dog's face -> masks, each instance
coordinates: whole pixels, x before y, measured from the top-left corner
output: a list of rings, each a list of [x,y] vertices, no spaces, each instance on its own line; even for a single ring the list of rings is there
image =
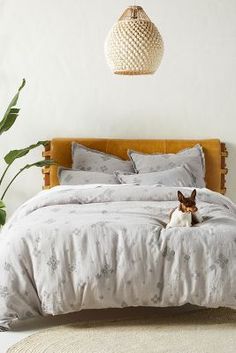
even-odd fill
[[[190,197],[185,197],[179,190],[178,193],[178,199],[180,203],[180,210],[185,213],[193,213],[197,211],[199,209],[197,209],[195,200],[196,196],[196,190],[194,189]]]

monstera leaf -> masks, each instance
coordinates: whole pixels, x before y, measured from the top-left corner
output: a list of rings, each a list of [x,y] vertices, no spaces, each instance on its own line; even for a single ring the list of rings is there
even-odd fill
[[[0,200],[0,226],[4,225],[6,220],[6,211],[4,209],[5,207],[5,203],[4,205],[3,201]]]
[[[47,145],[48,143],[48,141],[39,141],[35,144],[33,144],[29,146],[22,149],[13,150],[8,153],[4,158],[5,162],[9,165],[13,163],[15,159],[20,158],[28,154],[29,152],[29,151],[42,145],[43,146]]]
[[[15,108],[16,105],[19,97],[20,92],[25,85],[25,79],[23,79],[22,83],[18,90],[18,91],[11,101],[4,115],[2,120],[0,122],[0,135],[10,129],[11,127],[14,123],[18,115],[20,110],[19,108]]]

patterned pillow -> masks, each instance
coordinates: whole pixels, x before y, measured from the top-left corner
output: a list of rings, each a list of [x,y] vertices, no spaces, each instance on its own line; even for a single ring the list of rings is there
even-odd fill
[[[109,174],[97,172],[91,172],[76,170],[68,169],[62,167],[58,169],[58,176],[60,184],[61,185],[74,185],[95,184],[119,184],[118,180],[117,179],[113,174]]]
[[[134,172],[134,170],[131,161],[126,161],[119,158],[113,155],[104,153],[93,149],[88,148],[80,144],[73,142],[72,145],[72,168],[74,169],[86,171],[94,171],[106,173],[111,174],[116,170],[120,170],[124,172]]]
[[[165,186],[188,187],[196,187],[195,179],[187,165],[182,166],[167,170],[158,172],[147,173],[141,174],[135,174],[123,173],[119,171],[114,173],[118,179],[122,184],[129,184],[148,185],[152,185],[157,184]]]
[[[205,175],[205,160],[203,151],[201,145],[197,145],[192,148],[185,149],[175,154],[144,154],[130,150],[129,149],[128,154],[133,163],[135,171],[138,173],[147,173],[167,170],[187,164],[189,167],[195,179],[196,187],[205,187],[205,183],[204,179]]]

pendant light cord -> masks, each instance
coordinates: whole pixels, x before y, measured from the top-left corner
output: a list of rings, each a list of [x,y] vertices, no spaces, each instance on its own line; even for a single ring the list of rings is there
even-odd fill
[[[133,0],[133,6],[131,18],[136,19],[137,19],[137,13],[136,4],[136,0]]]

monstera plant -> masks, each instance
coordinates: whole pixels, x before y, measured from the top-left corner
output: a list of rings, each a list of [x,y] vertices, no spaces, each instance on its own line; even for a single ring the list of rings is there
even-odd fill
[[[36,148],[40,146],[45,146],[49,141],[38,141],[38,142],[27,147],[20,149],[11,150],[10,152],[5,155],[4,160],[6,166],[0,178],[0,227],[5,224],[6,218],[6,209],[5,205],[3,201],[8,190],[16,178],[24,171],[33,167],[42,167],[54,164],[53,160],[43,160],[37,161],[33,163],[24,165],[6,185],[5,188],[2,187],[9,169],[12,165],[16,159],[23,157],[28,154],[31,150]],[[25,85],[25,79],[23,79],[22,83],[18,90],[16,94],[11,101],[0,123],[0,135],[6,132],[12,127],[16,120],[19,114],[20,109],[16,107],[20,92]]]

